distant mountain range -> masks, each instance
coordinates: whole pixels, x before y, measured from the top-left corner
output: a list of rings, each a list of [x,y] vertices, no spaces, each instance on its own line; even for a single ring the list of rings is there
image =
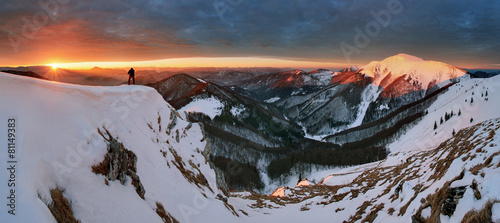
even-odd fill
[[[194,77],[187,74],[178,74],[151,85],[163,96],[165,100],[181,111],[185,111],[191,121],[203,123],[211,145],[211,158],[218,167],[224,171],[223,164],[230,161],[248,165],[248,170],[254,182],[247,182],[243,179],[229,181],[232,187],[259,187],[262,183],[262,176],[285,181],[290,174],[301,172],[309,165],[352,165],[380,159],[386,155],[384,146],[403,131],[412,123],[424,116],[429,105],[443,92],[460,77],[467,73],[463,70],[440,62],[427,61],[405,54],[400,54],[362,67],[353,66],[338,72],[320,69],[309,72],[298,70],[282,71],[267,73],[246,71],[240,72],[234,71],[198,74]],[[367,154],[361,159],[353,157],[357,153]],[[319,154],[326,159],[316,158]],[[337,157],[347,157],[343,161]]]

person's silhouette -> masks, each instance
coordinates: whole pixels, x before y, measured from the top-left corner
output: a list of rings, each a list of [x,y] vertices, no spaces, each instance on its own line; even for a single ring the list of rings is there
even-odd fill
[[[128,70],[129,77],[128,81],[128,85],[130,85],[130,79],[134,80],[133,81],[133,85],[135,85],[135,72],[133,68],[130,68],[129,72]]]

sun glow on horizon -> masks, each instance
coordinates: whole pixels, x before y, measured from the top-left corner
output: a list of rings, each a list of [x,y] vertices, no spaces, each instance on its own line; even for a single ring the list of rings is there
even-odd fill
[[[104,68],[127,68],[131,67],[154,68],[239,68],[262,67],[310,69],[317,69],[321,68],[330,69],[340,69],[355,65],[361,66],[369,63],[368,62],[350,63],[346,61],[329,61],[326,59],[319,59],[316,61],[291,58],[285,58],[258,56],[248,57],[199,57],[173,58],[156,60],[138,61],[105,61],[83,62],[70,62],[48,63],[44,65],[51,68],[51,70],[56,71],[59,69],[91,69],[95,67]],[[491,64],[485,65],[469,64],[465,67],[463,63],[459,68],[470,69],[500,69],[500,64]],[[19,66],[38,66],[40,65],[16,65]],[[456,66],[458,64],[451,64]]]
[[[57,70],[59,68],[59,64],[56,64],[55,63],[47,65],[50,66],[53,70]]]
[[[52,63],[43,65],[44,66],[51,69],[46,69],[44,74],[41,75],[52,81],[58,81],[62,79],[60,78],[69,72],[63,69],[62,70],[61,63]],[[41,71],[43,71],[42,69]]]
[[[49,64],[54,70],[58,68],[75,69],[90,69],[94,67],[109,68],[138,67],[174,67],[178,68],[189,67],[263,67],[299,67],[320,68],[345,67],[344,63],[299,60],[274,58],[270,57],[191,57],[189,58],[175,58],[158,60],[144,61],[118,62],[119,61],[111,62],[82,62]]]

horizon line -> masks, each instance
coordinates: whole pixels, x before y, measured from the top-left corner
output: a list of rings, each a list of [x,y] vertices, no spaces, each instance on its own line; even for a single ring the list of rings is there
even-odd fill
[[[341,68],[347,66],[343,63],[329,62],[305,60],[291,59],[285,59],[270,57],[189,57],[185,58],[174,58],[154,60],[136,61],[101,61],[79,62],[59,62],[55,60],[51,62],[43,64],[6,65],[1,65],[7,67],[23,67],[46,66],[51,66],[68,69],[91,69],[95,67],[106,68],[146,67],[155,68],[250,68],[254,67],[265,68],[286,68],[291,67],[314,68]]]
[[[292,59],[270,57],[256,56],[254,57],[198,57],[172,58],[155,60],[135,61],[104,61],[82,62],[58,62],[55,60],[49,63],[43,64],[17,65],[3,65],[0,67],[10,67],[14,68],[25,67],[48,66],[56,67],[66,69],[91,69],[95,67],[111,69],[115,69],[132,67],[143,68],[152,68],[156,69],[163,68],[175,69],[188,68],[230,68],[234,69],[249,68],[264,68],[321,69],[340,69],[347,68],[354,65],[361,66],[361,64],[332,62]],[[452,65],[459,68],[471,70],[479,69],[488,70],[500,70],[500,64],[491,64],[483,66],[460,66]]]

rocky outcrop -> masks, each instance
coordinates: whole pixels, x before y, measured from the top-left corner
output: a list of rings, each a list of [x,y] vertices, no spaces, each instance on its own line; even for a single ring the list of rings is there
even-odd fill
[[[144,199],[145,192],[146,192],[143,186],[137,173],[136,165],[137,161],[137,156],[131,151],[126,149],[123,144],[112,137],[108,130],[104,128],[105,134],[102,133],[100,129],[98,129],[98,133],[107,141],[108,145],[107,149],[108,151],[104,158],[102,162],[94,166],[92,166],[92,170],[94,173],[104,175],[106,178],[105,183],[108,184],[108,180],[110,181],[119,180],[121,184],[125,185],[128,175],[132,181],[131,183],[136,189],[137,194]]]
[[[463,186],[459,187],[451,188],[448,192],[447,196],[443,204],[442,210],[442,214],[449,216],[452,216],[455,211],[459,201],[463,196],[466,190],[466,186]]]

